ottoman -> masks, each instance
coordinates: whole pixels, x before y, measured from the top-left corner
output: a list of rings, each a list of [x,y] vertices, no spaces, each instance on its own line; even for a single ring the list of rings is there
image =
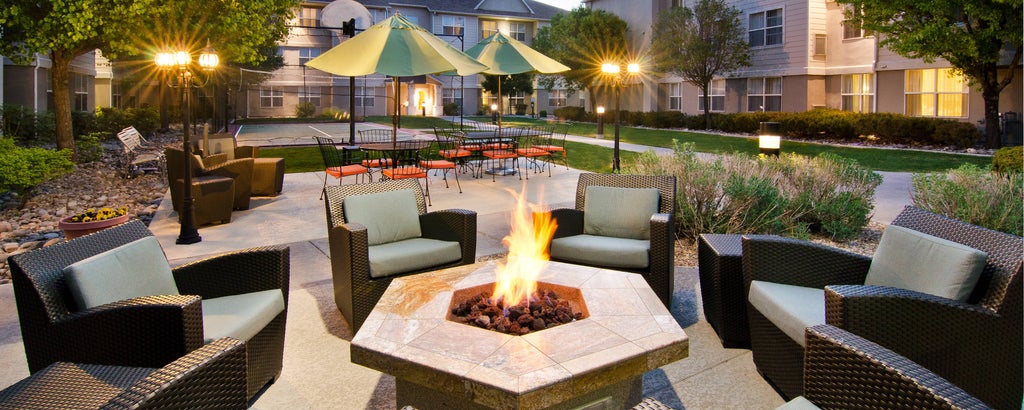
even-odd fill
[[[723,346],[729,348],[750,348],[748,319],[746,310],[747,299],[744,287],[742,264],[742,236],[727,234],[701,234],[698,243],[698,267],[703,307],[706,318],[718,335]]]
[[[283,178],[285,171],[285,162],[284,158],[254,158],[254,163],[252,183],[252,196],[276,196],[283,190]]]

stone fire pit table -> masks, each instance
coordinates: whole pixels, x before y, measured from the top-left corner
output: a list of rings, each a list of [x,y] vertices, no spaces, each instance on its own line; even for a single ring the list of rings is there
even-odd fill
[[[422,410],[435,408],[458,409],[498,408],[521,409],[554,408],[620,409],[630,407],[641,400],[642,373],[688,357],[688,337],[640,275],[612,270],[551,262],[539,281],[581,289],[589,314],[588,318],[522,336],[512,336],[445,320],[454,291],[494,282],[496,265],[493,261],[395,279],[351,342],[351,361],[396,377],[397,407],[409,405]]]

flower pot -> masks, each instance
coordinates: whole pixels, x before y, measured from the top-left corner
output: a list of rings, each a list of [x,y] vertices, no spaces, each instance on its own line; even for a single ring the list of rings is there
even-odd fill
[[[105,220],[86,222],[71,222],[69,217],[63,218],[59,223],[59,227],[64,231],[66,240],[69,240],[92,233],[127,222],[129,218],[128,214]]]

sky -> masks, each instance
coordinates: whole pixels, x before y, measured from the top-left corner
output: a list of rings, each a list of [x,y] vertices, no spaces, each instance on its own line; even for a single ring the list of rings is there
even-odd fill
[[[537,0],[537,1],[558,7],[566,10],[570,10],[575,8],[579,6],[581,2],[580,0]]]

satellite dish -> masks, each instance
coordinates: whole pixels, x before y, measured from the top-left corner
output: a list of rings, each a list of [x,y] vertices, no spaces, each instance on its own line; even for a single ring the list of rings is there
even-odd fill
[[[324,7],[321,13],[321,26],[330,27],[336,36],[341,36],[341,27],[351,19],[355,19],[355,29],[362,30],[368,28],[373,24],[372,14],[361,4],[353,0],[335,0]]]

